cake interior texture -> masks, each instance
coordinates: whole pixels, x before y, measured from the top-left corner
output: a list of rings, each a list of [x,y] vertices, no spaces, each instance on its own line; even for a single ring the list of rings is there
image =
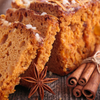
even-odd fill
[[[66,0],[66,3],[65,0],[42,0],[44,1],[38,0],[37,2],[35,1],[28,3],[28,4],[27,8],[40,12],[45,12],[48,14],[54,15],[54,16],[58,18],[60,31],[56,36],[56,40],[53,45],[53,49],[52,50],[51,55],[47,64],[48,66],[48,70],[52,72],[62,76],[66,75],[74,70],[81,64],[82,60],[92,55],[94,51],[95,45],[96,44],[100,43],[100,32],[99,34],[100,26],[100,1],[98,0]],[[22,0],[22,4],[19,3],[15,1],[16,2],[12,2],[12,7],[16,8],[25,7],[26,7],[24,2]]]
[[[36,30],[35,32],[31,29],[27,29],[26,26],[21,23],[17,22],[15,23],[11,23],[7,21],[4,19],[4,15],[2,16],[0,16],[0,100],[8,100],[9,93],[10,94],[12,93],[16,90],[14,90],[15,86],[19,84],[20,80],[20,79],[19,75],[23,73],[29,66],[32,61],[36,56],[36,51],[38,48],[40,44],[40,41],[37,40],[36,35]]]
[[[44,13],[39,13],[34,11],[21,8],[22,9],[9,9],[6,13],[6,20],[10,21],[11,22],[18,21],[25,24],[30,24],[41,32],[41,34],[40,34],[43,38],[43,42],[41,46],[37,51],[37,55],[35,59],[33,61],[37,66],[39,70],[39,71],[43,70],[44,67],[46,63],[49,59],[50,53],[51,55],[52,44],[54,43],[55,37],[55,36],[59,30],[59,28],[57,18],[51,15],[43,14]],[[31,64],[30,66],[32,66]]]

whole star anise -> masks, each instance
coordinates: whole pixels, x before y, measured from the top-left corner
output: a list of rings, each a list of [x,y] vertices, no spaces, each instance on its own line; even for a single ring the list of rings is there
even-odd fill
[[[55,94],[50,87],[45,84],[46,83],[50,83],[57,80],[59,78],[45,78],[46,76],[48,66],[47,68],[47,66],[43,69],[41,73],[39,75],[39,72],[35,64],[34,63],[35,66],[33,68],[33,75],[34,73],[33,77],[21,77],[21,79],[22,79],[33,84],[30,91],[28,98],[30,98],[38,89],[38,92],[41,98],[41,100],[43,100],[44,96],[44,90],[45,90],[52,93],[53,94]]]

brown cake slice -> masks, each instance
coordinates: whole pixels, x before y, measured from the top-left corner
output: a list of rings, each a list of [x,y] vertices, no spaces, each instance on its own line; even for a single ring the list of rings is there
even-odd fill
[[[35,26],[41,33],[41,35],[44,39],[42,46],[38,49],[36,59],[34,59],[34,62],[37,66],[40,72],[43,69],[46,63],[49,59],[50,53],[51,55],[52,44],[54,43],[55,37],[55,36],[59,30],[59,28],[57,18],[51,15],[46,14],[45,12],[43,13],[38,13],[34,11],[25,9],[23,8],[19,9],[9,9],[6,14],[6,20],[10,21],[11,22],[17,21],[21,22],[25,24],[30,24],[34,27]]]
[[[26,7],[32,10],[38,11],[42,13],[43,12],[47,12],[45,13],[53,15],[57,17],[60,23],[59,24],[60,32],[57,34],[55,44],[54,42],[53,48],[50,59],[49,60],[47,64],[49,68],[49,70],[53,72],[54,73],[61,75],[65,75],[71,72],[77,68],[82,61],[84,59],[92,55],[96,43],[100,43],[100,31],[99,33],[100,27],[100,0],[36,0],[32,2],[32,0],[30,0],[30,4],[28,0],[19,0],[23,3],[19,3],[21,2],[14,0],[16,1],[12,2],[12,7]],[[27,7],[26,5],[27,3]]]
[[[17,22],[11,23],[5,20],[4,17],[6,16],[2,15],[4,16],[0,16],[0,100],[8,100],[8,98],[9,94],[13,93],[15,90],[14,91],[15,86],[19,84],[20,79],[19,75],[23,73],[24,73],[24,71],[28,69],[29,66],[32,61],[36,56],[36,51],[38,48],[42,40],[41,36],[38,33],[39,31],[35,30],[34,31],[34,27],[30,27],[32,28],[28,29],[27,25]],[[36,34],[38,34],[39,38],[38,40],[37,38]]]

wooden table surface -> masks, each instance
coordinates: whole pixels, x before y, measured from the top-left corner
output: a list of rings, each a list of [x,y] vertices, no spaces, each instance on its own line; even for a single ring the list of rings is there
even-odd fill
[[[85,100],[87,99],[83,96],[80,98],[75,98],[72,94],[72,89],[68,88],[66,84],[66,79],[68,76],[61,77],[57,75],[54,74],[51,76],[49,74],[48,72],[47,77],[54,77],[53,78],[55,77],[60,78],[58,80],[52,83],[48,84],[52,89],[55,93],[57,95],[52,95],[52,94],[45,91],[44,94],[44,100]],[[16,91],[15,93],[10,95],[9,98],[9,100],[42,100],[37,96],[37,93],[33,95],[30,99],[28,97],[29,91],[30,90],[26,88],[21,86],[16,86]],[[5,14],[6,10],[12,6],[10,5],[12,0],[0,0],[0,14]],[[100,84],[96,95],[96,96],[95,100],[100,100]]]
[[[52,83],[50,83],[48,84],[55,93],[57,95],[53,95],[50,93],[45,91],[44,94],[44,100],[88,100],[83,96],[80,97],[82,98],[77,98],[73,96],[72,91],[72,89],[68,87],[67,87],[66,83],[66,79],[68,76],[61,77],[57,75],[53,74],[51,77],[49,74],[48,72],[47,77],[50,77],[57,78],[55,77],[60,78],[58,80]],[[30,99],[28,98],[29,90],[27,88],[20,86],[16,86],[16,92],[15,93],[10,95],[9,99],[12,100],[41,100],[38,96],[37,98],[37,94],[34,94]],[[100,86],[99,86],[96,96],[95,100],[100,100]]]

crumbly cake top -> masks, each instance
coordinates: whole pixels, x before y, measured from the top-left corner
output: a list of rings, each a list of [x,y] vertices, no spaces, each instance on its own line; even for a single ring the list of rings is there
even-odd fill
[[[31,29],[36,30],[36,27],[34,27],[30,24],[27,24],[26,27],[27,29]]]
[[[46,3],[51,4],[55,6],[57,5],[61,7],[64,11],[70,12],[71,11],[75,11],[77,6],[77,10],[78,9],[82,6],[84,6],[84,8],[86,4],[91,2],[92,1],[96,1],[94,0],[13,0],[13,4],[15,2],[18,4],[16,5],[20,5],[27,8],[31,5],[30,4],[35,2],[42,3]]]
[[[24,4],[27,8],[29,6],[32,0],[14,0],[11,2],[17,2],[18,5],[23,5]]]
[[[40,36],[38,32],[38,30],[35,35],[37,41],[39,42],[43,41],[43,40]],[[36,30],[36,27],[34,27],[30,24],[27,24],[26,27],[28,29]],[[2,20],[4,25],[11,25],[11,23],[4,19],[0,19],[1,20]],[[15,23],[17,23],[16,21]]]
[[[11,25],[11,23],[4,19],[0,19],[3,23],[3,25]]]
[[[41,38],[38,32],[36,32],[35,36],[37,41],[40,42],[41,42]],[[26,27],[28,29],[36,30],[36,27],[34,27],[30,24],[27,24]]]
[[[17,2],[16,1],[20,3],[18,4],[24,4],[22,3],[26,4],[30,4],[32,2],[52,2],[50,1],[54,2],[57,1],[65,5],[68,4],[73,4],[81,2],[86,3],[86,2],[90,2],[92,0],[13,0],[13,2]]]
[[[48,13],[44,12],[40,14],[42,15],[40,16],[46,15]]]

